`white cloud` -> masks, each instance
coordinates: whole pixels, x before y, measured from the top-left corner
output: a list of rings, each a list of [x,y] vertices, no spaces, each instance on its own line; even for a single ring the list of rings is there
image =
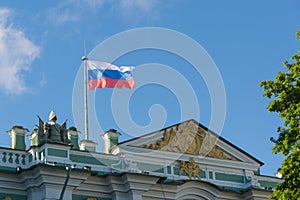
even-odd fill
[[[9,20],[12,14],[12,11],[6,8],[0,8],[0,66],[0,88],[4,90],[7,94],[20,94],[25,93],[29,91],[29,89],[26,85],[24,72],[29,71],[31,67],[32,62],[38,57],[40,53],[40,49],[35,44],[25,37],[23,31],[13,27],[13,25]]]
[[[132,10],[130,11],[137,9],[146,12],[152,11],[152,9],[154,9],[158,3],[158,1],[156,0],[122,0],[120,4],[122,9],[127,10]]]
[[[42,88],[47,84],[47,80],[44,72],[42,75],[42,77],[39,84],[40,86],[40,88]]]
[[[159,6],[161,6],[160,2],[157,0],[124,0],[120,1],[116,0],[117,4],[119,10],[122,15],[123,19],[133,22],[137,22],[143,18],[151,19],[155,19],[158,18],[159,14]]]
[[[154,16],[155,11],[158,6],[159,2],[158,0],[109,0],[111,1],[105,0],[69,0],[65,1],[62,1],[55,7],[48,10],[47,14],[50,21],[54,22],[58,25],[69,22],[76,22],[80,21],[85,13],[97,13],[105,5],[111,6],[111,12],[121,13],[123,17],[127,17],[130,18],[135,17],[138,15],[139,17],[146,16],[150,17]]]
[[[70,0],[68,1],[61,1],[56,7],[49,9],[47,14],[50,21],[54,22],[59,25],[64,23],[67,22],[73,22],[78,21],[80,20],[80,16],[79,13],[74,11],[73,9],[77,7],[72,4],[77,2]]]
[[[95,10],[99,8],[103,5],[105,0],[67,0],[65,1],[60,1],[57,5],[57,6],[48,10],[47,14],[50,21],[54,22],[58,25],[69,22],[76,22],[81,20],[82,16],[85,12],[89,12]]]

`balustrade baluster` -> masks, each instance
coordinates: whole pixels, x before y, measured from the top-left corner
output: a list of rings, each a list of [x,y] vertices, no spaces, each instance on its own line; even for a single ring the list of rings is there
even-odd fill
[[[3,156],[2,161],[5,163],[7,160],[6,155],[8,154],[5,152],[2,153]]]
[[[12,155],[14,154],[10,153],[8,154],[9,156],[8,161],[9,163],[13,163],[13,160]]]
[[[24,153],[21,157],[22,157],[22,160],[21,162],[24,166],[26,164],[25,157]]]
[[[14,159],[16,164],[17,164],[21,163],[19,161],[19,157],[20,155],[19,154],[15,154],[15,159]]]

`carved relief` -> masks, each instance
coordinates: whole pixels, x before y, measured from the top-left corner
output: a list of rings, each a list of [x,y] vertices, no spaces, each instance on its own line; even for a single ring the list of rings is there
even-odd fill
[[[169,129],[165,130],[163,138],[151,144],[147,144],[143,147],[152,149],[170,151],[174,152],[192,154],[196,155],[199,153],[201,141],[201,136],[198,131],[198,127],[199,126],[195,125],[192,121],[180,124],[176,127]]]
[[[201,155],[215,158],[231,160],[238,160],[232,156],[224,151],[219,147],[215,145],[218,138],[209,133],[200,127],[195,123],[193,121],[189,121],[178,125],[172,128],[164,130],[164,135],[162,139],[160,139],[153,143],[144,145],[144,148],[147,148],[157,150],[161,150],[179,153],[183,153],[195,155]]]
[[[186,162],[182,160],[179,162],[181,163],[176,166],[180,168],[179,172],[179,176],[181,176],[184,171],[187,175],[188,174],[190,180],[192,177],[200,179],[199,174],[199,173],[201,170],[200,166],[195,164],[195,162],[194,158],[190,158],[190,161],[188,162]]]
[[[237,160],[236,158],[225,152],[219,147],[218,146],[214,146],[214,148],[209,152],[207,156],[209,157],[222,159],[231,160]]]

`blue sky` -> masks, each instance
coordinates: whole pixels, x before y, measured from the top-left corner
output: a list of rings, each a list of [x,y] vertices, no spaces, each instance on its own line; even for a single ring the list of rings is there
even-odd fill
[[[0,127],[1,137],[0,146],[9,145],[9,135],[5,132],[15,125],[22,125],[31,131],[38,122],[36,115],[40,115],[43,120],[47,121],[48,115],[52,109],[57,113],[59,124],[68,118],[68,126],[76,126],[83,132],[82,122],[75,122],[73,115],[80,108],[81,97],[76,96],[79,103],[74,105],[77,109],[72,109],[74,98],[74,91],[82,89],[73,85],[81,73],[80,68],[82,64],[81,58],[84,53],[84,43],[88,54],[99,44],[114,35],[134,28],[153,27],[161,27],[177,31],[195,40],[207,51],[217,66],[226,90],[226,117],[223,130],[220,135],[265,163],[262,174],[273,175],[283,159],[271,153],[272,144],[268,139],[276,135],[276,131],[281,122],[277,114],[271,114],[265,109],[269,101],[262,97],[262,91],[258,84],[261,80],[272,79],[278,71],[283,70],[282,61],[287,60],[299,49],[299,42],[295,38],[295,32],[300,25],[299,1],[244,1],[232,0],[224,1],[180,0],[176,1],[140,0],[115,0],[107,1],[101,0],[29,1],[0,1],[0,95],[1,101],[0,108],[1,118]],[[196,94],[200,110],[200,123],[208,127],[211,116],[211,101],[209,92],[203,78],[195,73],[187,61],[169,52],[155,49],[144,49],[124,54],[112,62],[117,65],[134,65],[137,69],[143,65],[153,63],[165,65],[183,75],[190,84]],[[135,90],[131,97],[128,109],[135,124],[146,126],[152,122],[148,112],[151,106],[159,104],[164,108],[167,120],[162,122],[164,127],[181,122],[182,111],[178,95],[169,89],[158,84],[148,84]],[[100,132],[112,128],[122,131],[121,141],[138,135],[126,132],[117,122],[112,114],[112,103],[113,89],[102,89],[92,93],[95,110],[101,129],[92,126],[91,129],[101,147]],[[112,46],[108,51],[112,51],[118,46]],[[161,109],[156,116],[160,120]],[[100,52],[96,59],[102,60]],[[160,72],[154,71],[153,77]],[[128,41],[122,41],[123,46]],[[117,103],[124,99],[117,99]],[[127,90],[122,92],[126,95]]]

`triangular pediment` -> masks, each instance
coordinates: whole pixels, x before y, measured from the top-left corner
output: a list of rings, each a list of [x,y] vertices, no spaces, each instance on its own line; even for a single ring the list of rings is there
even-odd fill
[[[127,147],[125,146],[135,147],[139,149],[145,149],[169,152],[188,155],[200,157],[204,157],[221,160],[237,161],[251,163],[255,163],[260,165],[264,164],[247,153],[224,139],[215,133],[209,130],[205,127],[198,123],[194,120],[189,120],[149,134],[144,136],[120,143],[119,146],[121,148]]]
[[[239,160],[218,146],[216,144],[218,138],[214,135],[207,131],[192,120],[189,121],[173,126],[167,129],[163,130],[163,136],[159,139],[154,142],[143,144],[142,146],[149,149],[167,151],[185,154],[199,155],[221,159],[234,160]]]

